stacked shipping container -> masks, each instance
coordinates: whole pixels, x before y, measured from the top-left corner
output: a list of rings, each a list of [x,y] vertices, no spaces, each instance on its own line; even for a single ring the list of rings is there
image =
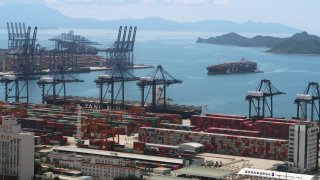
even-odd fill
[[[194,132],[178,130],[165,129],[146,127],[141,127],[139,130],[139,141],[149,143],[175,145],[188,142],[196,142],[200,143],[204,145],[204,151],[208,152],[224,154],[242,156],[261,158],[268,159],[283,160],[287,160],[287,147],[288,141],[286,140],[273,139],[242,136],[234,135],[220,134],[200,132]]]
[[[265,118],[254,122],[245,118],[246,117],[235,115],[208,114],[208,116],[192,116],[191,121],[191,125],[196,126],[196,131],[202,131],[219,133],[228,134],[243,135],[248,136],[272,138],[279,139],[283,139],[287,140],[289,136],[289,127],[297,122],[296,120],[290,120],[271,118]],[[213,128],[220,128],[219,130]],[[220,129],[223,128],[224,130]]]
[[[219,128],[211,127],[204,131],[205,132],[211,133],[224,134],[235,135],[244,136],[257,137],[261,137],[261,133],[260,131],[256,131],[242,130],[235,129]]]
[[[124,135],[138,132],[139,127],[158,127],[160,123],[182,124],[182,120],[181,115],[157,113],[146,113],[142,108],[131,109],[127,111],[105,110],[98,110],[82,108],[81,116],[79,116],[76,107],[72,108],[65,108],[61,106],[56,106],[44,104],[29,104],[17,103],[13,104],[3,103],[0,106],[0,115],[12,115],[18,118],[24,131],[34,132],[37,137],[35,142],[38,144],[45,144],[49,142],[57,143],[56,141],[64,142],[63,137],[58,140],[56,136],[51,134],[55,132],[59,132],[64,136],[74,136],[81,128],[81,122],[90,118],[104,120],[108,119],[108,125],[115,129],[117,133]],[[101,128],[93,132],[93,138],[100,138],[101,132],[106,130]],[[48,139],[52,137],[52,141]],[[45,136],[47,138],[40,138]],[[90,127],[91,129],[95,127]]]

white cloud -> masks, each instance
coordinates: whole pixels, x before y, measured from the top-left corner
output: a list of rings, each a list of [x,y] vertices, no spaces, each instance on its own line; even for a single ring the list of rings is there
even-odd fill
[[[70,3],[76,3],[91,4],[121,4],[126,3],[131,1],[125,0],[64,0],[65,2]]]
[[[68,4],[77,4],[75,5],[83,4],[100,5],[120,4],[130,3],[139,2],[142,0],[43,0],[46,2],[50,4],[51,3]],[[146,1],[148,0],[143,0]]]
[[[230,4],[229,0],[45,0],[43,1],[49,4],[57,3],[62,4],[68,3],[66,4],[81,4],[100,5],[111,5],[130,4],[157,4],[176,5],[187,5],[185,6],[194,5],[207,5],[205,4],[212,5],[226,5]]]
[[[0,0],[0,4],[22,4],[37,3],[42,1],[39,0]]]
[[[155,3],[165,4],[182,5],[207,5],[205,4],[212,5],[226,5],[230,4],[229,0],[148,0]],[[145,1],[144,2],[149,1],[147,0],[137,0],[141,2]]]
[[[229,5],[230,3],[230,1],[228,0],[214,0],[213,4],[216,5],[220,6],[223,5]]]
[[[163,0],[162,4],[163,3],[172,4],[187,5],[197,5],[205,3],[207,0]]]
[[[44,0],[45,2],[46,3],[50,3],[48,4],[54,3],[58,3],[60,1],[56,0]]]

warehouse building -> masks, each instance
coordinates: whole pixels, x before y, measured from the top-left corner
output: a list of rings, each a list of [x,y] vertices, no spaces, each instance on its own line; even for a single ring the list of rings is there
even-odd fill
[[[181,159],[167,158],[128,153],[109,151],[90,149],[62,146],[53,147],[53,151],[48,154],[50,161],[55,161],[62,165],[66,166],[72,169],[80,170],[83,174],[91,176],[95,179],[102,180],[109,179],[111,180],[116,177],[123,176],[133,175],[139,178],[142,170],[136,167],[145,167],[149,165],[153,167],[157,165],[162,166],[169,165],[173,166],[177,165],[182,166],[184,161]]]

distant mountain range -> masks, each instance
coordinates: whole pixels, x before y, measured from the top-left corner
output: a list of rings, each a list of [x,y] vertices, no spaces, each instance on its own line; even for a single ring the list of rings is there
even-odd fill
[[[311,35],[306,32],[297,33],[292,36],[288,38],[282,38],[267,36],[263,36],[259,35],[252,38],[248,38],[232,32],[230,33],[215,37],[211,37],[207,39],[203,39],[199,37],[196,42],[199,43],[220,44],[221,45],[232,45],[246,47],[267,47],[272,48],[266,51],[268,52],[275,53],[298,54],[320,54],[320,37],[313,35]]]
[[[40,28],[102,28],[113,29],[117,28],[121,25],[136,25],[141,30],[171,31],[195,31],[218,32],[223,32],[230,31],[246,33],[295,33],[300,31],[291,27],[276,23],[247,22],[243,23],[237,23],[228,21],[216,20],[209,20],[194,22],[177,22],[155,17],[140,19],[128,19],[118,20],[102,21],[86,18],[82,18],[78,19],[65,16],[58,11],[39,4],[35,4],[31,5],[6,5],[0,6],[0,27],[6,27],[6,22],[24,22],[28,25],[37,26]],[[112,16],[112,14],[107,14],[105,15]]]

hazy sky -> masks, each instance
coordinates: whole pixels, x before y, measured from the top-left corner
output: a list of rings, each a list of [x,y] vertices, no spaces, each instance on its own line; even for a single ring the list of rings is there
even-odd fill
[[[193,21],[213,19],[222,20],[226,20],[238,22],[252,21],[269,22],[277,22],[311,32],[320,32],[320,10],[320,0],[0,0],[0,4],[15,3],[41,3],[58,10],[65,15],[78,18],[95,18],[101,20],[106,20],[130,18],[160,17],[177,21]]]

